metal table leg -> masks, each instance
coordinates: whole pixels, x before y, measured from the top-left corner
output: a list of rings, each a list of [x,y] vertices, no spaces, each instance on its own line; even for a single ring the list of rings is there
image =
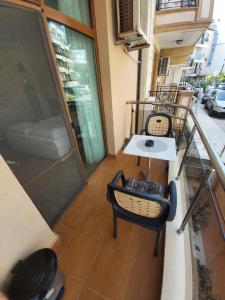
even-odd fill
[[[144,180],[149,181],[150,181],[150,172],[151,162],[151,158],[148,158],[147,169],[146,167],[146,172],[145,174],[142,170],[141,173],[141,174],[144,178]]]
[[[149,181],[150,181],[150,174],[151,162],[151,158],[149,158],[148,161],[146,175],[146,180]]]

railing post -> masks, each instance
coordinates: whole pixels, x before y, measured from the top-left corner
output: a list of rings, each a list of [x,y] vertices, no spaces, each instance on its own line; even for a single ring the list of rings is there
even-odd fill
[[[194,198],[191,203],[188,210],[187,211],[185,216],[180,227],[177,231],[179,234],[183,232],[185,228],[185,227],[189,220],[195,207],[198,202],[200,193],[201,193],[202,189],[206,184],[210,175],[212,170],[210,165],[210,167],[207,170],[206,174],[205,174],[195,195]]]
[[[223,154],[225,151],[225,144],[220,154],[221,159],[223,155]]]
[[[141,72],[142,64],[140,63],[138,64],[137,77],[137,83],[136,100],[137,100],[136,107],[135,124],[135,134],[139,133],[138,132],[139,120],[139,108],[140,96],[141,80]],[[141,62],[142,62],[142,49],[139,49],[138,52],[138,61]]]
[[[130,136],[129,137],[131,138],[133,134],[133,111],[134,113],[133,103],[131,106],[131,115],[130,130]]]
[[[144,101],[139,101],[138,104],[150,104],[160,106],[167,105],[173,107],[179,107],[179,108],[188,110],[189,113],[195,125],[199,135],[206,149],[211,162],[215,169],[223,187],[225,190],[225,166],[215,149],[215,148],[207,137],[195,114],[193,112],[191,108],[186,105],[176,104],[172,104],[167,102],[163,103],[156,103],[153,101],[148,101],[148,99],[144,99]],[[137,104],[137,102],[135,101],[127,101],[127,104]]]
[[[185,151],[180,167],[177,175],[176,180],[178,180],[182,171],[184,164],[184,162],[188,153],[189,149],[190,146],[193,140],[196,130],[196,126],[195,126],[192,128],[191,135],[189,138],[187,146],[185,150]]]
[[[157,0],[156,3],[156,11],[160,9],[160,0]]]
[[[177,146],[177,151],[181,150],[180,149],[180,147],[182,140],[182,138],[184,134],[185,129],[187,122],[188,115],[188,111],[186,111],[185,114],[185,118],[183,122],[183,125],[180,136],[181,136],[181,137]]]

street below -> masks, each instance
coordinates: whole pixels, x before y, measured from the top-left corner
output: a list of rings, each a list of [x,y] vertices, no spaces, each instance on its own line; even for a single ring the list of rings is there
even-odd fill
[[[219,117],[213,116],[215,117],[210,117],[208,114],[208,110],[204,109],[204,105],[203,105],[199,103],[198,106],[197,111],[197,115],[198,119],[202,126],[207,136],[211,142],[215,147],[218,153],[219,154],[220,154],[225,144],[225,118]],[[224,154],[223,157],[224,159]]]

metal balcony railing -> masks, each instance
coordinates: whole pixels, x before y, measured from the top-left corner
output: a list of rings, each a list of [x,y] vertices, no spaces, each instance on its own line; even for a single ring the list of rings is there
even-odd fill
[[[148,114],[152,111],[162,111],[163,108],[173,119],[173,127],[176,137],[177,151],[185,148],[185,152],[179,170],[177,177],[178,179],[181,174],[187,161],[188,156],[195,137],[201,140],[204,148],[208,156],[208,163],[207,167],[202,167],[202,163],[199,164],[202,168],[203,176],[200,185],[178,231],[179,233],[183,232],[186,225],[193,213],[195,207],[199,200],[199,196],[202,190],[207,185],[210,189],[209,180],[214,172],[216,175],[225,193],[225,168],[224,163],[205,133],[200,124],[192,108],[188,106],[177,104],[173,101],[169,102],[164,102],[160,101],[155,98],[155,101],[150,101],[146,98],[145,101],[126,101],[131,107],[131,120],[134,120],[133,112],[136,111],[136,114],[139,114],[139,118],[135,118],[134,127],[132,121],[130,126],[136,129],[134,131],[131,127],[130,133],[132,135],[139,132],[136,128],[140,129],[144,128],[145,121]],[[224,238],[225,238],[225,227],[224,220],[221,222],[221,214],[216,210],[217,216]],[[187,132],[188,120],[191,120],[192,128]],[[183,114],[180,114],[180,110],[187,111]],[[136,109],[133,109],[135,105]],[[199,166],[193,166],[197,168]]]
[[[167,94],[169,101],[164,101],[166,98],[165,86],[162,91],[150,92],[150,98],[140,101],[127,101],[128,106],[131,114],[130,138],[144,128],[146,119],[149,113],[153,111],[164,111],[170,114],[173,120],[173,131],[175,134],[177,149],[177,166],[176,183],[182,190],[181,196],[183,211],[187,207],[186,213],[183,219],[179,224],[169,225],[165,243],[167,247],[175,240],[171,240],[172,233],[177,229],[177,234],[182,234],[188,222],[189,227],[184,233],[183,240],[187,249],[190,248],[191,256],[191,263],[185,255],[185,263],[192,272],[192,276],[193,280],[192,285],[193,289],[192,294],[196,295],[196,299],[218,299],[222,297],[224,291],[216,282],[224,276],[224,267],[225,213],[225,145],[220,154],[208,138],[191,107],[175,103],[173,93],[174,93],[169,86]],[[179,249],[172,247],[168,249],[175,249],[174,255],[177,256]],[[185,83],[180,87],[189,87]],[[136,118],[134,113],[138,114],[140,118]],[[159,93],[163,93],[163,101]],[[190,243],[188,247],[188,234]],[[134,130],[138,127],[138,131]]]
[[[187,82],[180,82],[178,85],[179,88],[183,88],[190,91],[197,92],[200,90],[189,83]]]
[[[156,6],[156,10],[168,9],[173,8],[179,8],[190,7],[194,7],[198,6],[198,0],[184,0],[180,1],[174,0],[173,1],[167,0],[157,0]]]
[[[149,95],[150,97],[154,97],[156,102],[158,103],[162,103],[162,104],[166,103],[170,102],[169,103],[173,104],[177,103],[178,94],[178,90],[176,86],[175,90],[170,87],[166,86],[159,86],[157,90],[158,91],[149,91]],[[165,112],[172,114],[174,113],[175,109],[174,107],[168,106],[164,105],[166,106],[155,106],[154,109],[155,111],[160,112],[158,111]]]

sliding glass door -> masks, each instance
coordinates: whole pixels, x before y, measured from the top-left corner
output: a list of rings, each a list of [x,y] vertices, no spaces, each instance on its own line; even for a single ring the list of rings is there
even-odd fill
[[[85,183],[85,178],[73,134],[60,93],[51,59],[41,11],[0,3],[0,90],[0,153],[9,165],[13,172],[30,196],[32,200],[48,223],[52,224],[68,205]],[[88,139],[100,145],[102,141],[99,137],[102,128],[96,119],[96,113],[93,107],[88,106],[90,101],[88,95],[91,91],[97,93],[93,88],[95,84],[91,78],[92,73],[87,73],[84,69],[85,63],[92,70],[91,62],[87,60],[83,52],[79,50],[87,46],[88,56],[93,55],[90,44],[85,44],[78,47],[71,54],[74,62],[71,67],[74,71],[64,75],[68,77],[76,76],[78,84],[75,89],[69,83],[66,87],[69,101],[72,94],[69,90],[82,94],[81,99],[77,97],[79,104],[74,109],[72,101],[69,109],[74,111],[74,126],[78,135],[82,136],[82,144],[87,162],[92,163],[98,161],[104,153],[104,147],[96,149],[93,143],[89,146]],[[79,70],[75,71],[75,65],[79,55],[84,61],[79,66]],[[68,61],[62,61],[62,68],[64,68]],[[63,51],[68,54],[70,49],[65,47]],[[84,108],[83,101],[87,104]],[[96,127],[92,126],[95,121]]]
[[[55,53],[64,90],[67,103],[70,113],[78,143],[85,170],[89,174],[93,169],[104,157],[105,153],[99,102],[95,61],[95,54],[93,41],[92,39],[65,26],[53,21],[49,21],[49,28]]]

